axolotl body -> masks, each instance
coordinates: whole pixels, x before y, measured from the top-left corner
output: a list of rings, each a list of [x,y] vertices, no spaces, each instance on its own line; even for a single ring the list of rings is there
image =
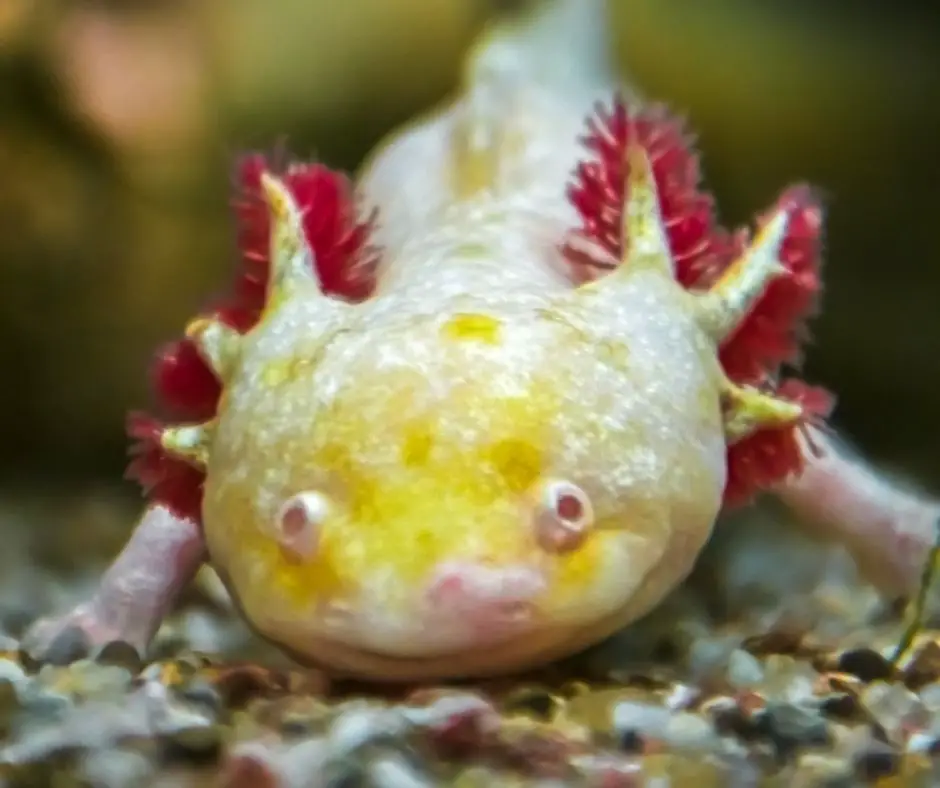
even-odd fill
[[[490,32],[471,56],[461,96],[392,138],[368,162],[357,184],[362,209],[332,246],[317,245],[315,212],[337,209],[298,186],[304,181],[336,186],[326,169],[256,170],[267,222],[262,299],[249,321],[217,311],[191,323],[185,341],[219,386],[205,419],[166,426],[137,422],[137,435],[150,438],[151,485],[165,490],[175,468],[196,478],[197,503],[188,506],[172,495],[156,495],[94,598],[63,618],[40,623],[30,637],[48,652],[65,628],[77,626],[94,643],[123,638],[143,652],[172,601],[202,563],[210,560],[250,625],[300,659],[340,673],[389,681],[483,675],[517,670],[575,652],[645,614],[689,573],[734,485],[774,490],[828,527],[863,559],[874,547],[888,556],[880,569],[885,590],[906,592],[929,541],[908,536],[905,550],[895,549],[901,521],[931,522],[937,510],[886,487],[865,471],[830,453],[816,422],[829,404],[805,387],[780,387],[774,364],[757,374],[725,352],[777,281],[814,291],[817,271],[788,265],[784,248],[818,234],[820,211],[807,196],[783,198],[763,217],[753,240],[729,238],[721,266],[715,249],[678,250],[676,187],[691,159],[670,162],[669,123],[630,113],[641,101],[630,95],[589,127],[599,160],[578,170],[590,102],[615,95],[595,5],[560,2]],[[608,156],[618,160],[594,211],[586,207]],[[355,275],[369,278],[368,293],[326,282],[329,273]],[[367,267],[368,241],[379,251],[374,270]],[[565,188],[577,174],[582,190]]]

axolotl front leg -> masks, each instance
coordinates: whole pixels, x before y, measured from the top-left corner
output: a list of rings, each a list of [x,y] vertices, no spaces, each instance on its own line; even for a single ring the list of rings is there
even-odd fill
[[[177,515],[164,505],[152,504],[146,508],[129,541],[104,575],[92,597],[62,617],[39,620],[23,640],[24,650],[36,659],[53,663],[69,662],[96,648],[115,641],[127,642],[143,655],[164,618],[207,558],[201,526],[192,520]]]
[[[853,557],[862,575],[887,597],[894,599],[906,599],[917,593],[940,531],[940,503],[901,487],[857,458],[852,457],[838,439],[825,435],[818,429],[810,428],[803,443],[805,462],[803,472],[777,487],[774,492],[797,516],[798,521],[821,537],[841,544]]]

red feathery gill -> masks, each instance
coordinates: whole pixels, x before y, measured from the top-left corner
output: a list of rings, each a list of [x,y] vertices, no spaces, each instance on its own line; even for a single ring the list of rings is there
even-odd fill
[[[567,256],[578,279],[602,276],[620,261],[623,250],[621,234],[628,146],[639,142],[651,162],[678,280],[686,288],[704,289],[710,286],[749,242],[747,229],[730,233],[716,222],[714,198],[700,189],[700,164],[681,123],[661,107],[649,107],[634,111],[618,98],[610,108],[601,105],[589,120],[583,142],[588,154],[578,167],[568,194],[582,221],[566,245]],[[747,503],[758,492],[802,470],[803,456],[798,437],[809,423],[820,423],[832,410],[833,399],[828,392],[793,378],[777,383],[780,368],[800,362],[800,349],[807,338],[806,321],[815,313],[821,282],[822,207],[809,186],[792,186],[781,195],[774,209],[782,207],[790,212],[790,222],[779,258],[788,272],[771,283],[740,326],[718,349],[724,373],[736,384],[757,386],[802,406],[805,417],[793,426],[761,430],[728,446],[728,477],[724,498],[727,507]],[[770,218],[769,212],[758,217],[757,228]]]
[[[150,501],[162,503],[181,516],[200,522],[204,473],[192,465],[167,453],[161,446],[160,435],[166,419],[184,423],[208,421],[215,415],[221,392],[220,383],[188,338],[182,338],[164,347],[156,357],[152,382],[161,418],[134,412],[128,420],[128,433],[133,442],[127,476],[140,482]],[[317,163],[292,163],[280,174],[304,213],[304,230],[314,255],[316,271],[325,293],[354,302],[368,297],[374,285],[374,250],[368,245],[372,221],[358,222],[351,186],[346,176]],[[265,155],[252,154],[243,158],[236,169],[239,195],[234,204],[241,262],[233,290],[206,311],[244,334],[256,324],[265,302],[269,268],[269,213],[260,191],[261,173],[277,170]]]

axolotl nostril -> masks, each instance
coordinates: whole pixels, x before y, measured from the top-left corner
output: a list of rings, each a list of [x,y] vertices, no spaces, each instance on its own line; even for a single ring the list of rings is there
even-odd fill
[[[160,359],[159,387],[188,417],[173,425],[137,420],[132,431],[145,443],[133,469],[151,490],[151,505],[94,598],[64,618],[41,623],[30,636],[43,650],[70,624],[94,641],[125,639],[143,651],[177,593],[204,561],[211,562],[252,627],[299,658],[344,674],[391,680],[482,675],[518,670],[582,649],[648,612],[690,572],[721,511],[763,489],[777,492],[842,540],[861,560],[881,552],[879,581],[886,591],[906,591],[930,544],[937,508],[889,488],[838,454],[816,425],[831,406],[827,394],[795,380],[780,382],[779,369],[798,355],[800,326],[815,304],[822,211],[809,190],[791,188],[759,221],[753,238],[725,233],[715,224],[710,197],[699,191],[697,165],[676,122],[631,94],[618,99],[603,43],[601,3],[557,1],[495,26],[472,52],[460,95],[381,146],[358,179],[358,204],[346,193],[342,177],[318,165],[295,165],[276,173],[254,158],[246,170],[265,209],[242,208],[248,267],[231,302],[190,324],[186,338]],[[896,550],[902,523],[915,523],[915,550]],[[599,98],[612,109],[591,110]]]

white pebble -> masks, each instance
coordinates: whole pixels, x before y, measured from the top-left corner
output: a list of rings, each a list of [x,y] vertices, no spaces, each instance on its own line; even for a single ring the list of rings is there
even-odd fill
[[[748,652],[742,649],[735,649],[730,656],[728,667],[728,678],[731,685],[738,689],[750,689],[760,684],[764,677],[764,670],[759,660]]]
[[[399,759],[387,758],[376,761],[370,768],[370,775],[375,788],[433,788],[434,783],[430,782],[419,775],[410,767]]]

